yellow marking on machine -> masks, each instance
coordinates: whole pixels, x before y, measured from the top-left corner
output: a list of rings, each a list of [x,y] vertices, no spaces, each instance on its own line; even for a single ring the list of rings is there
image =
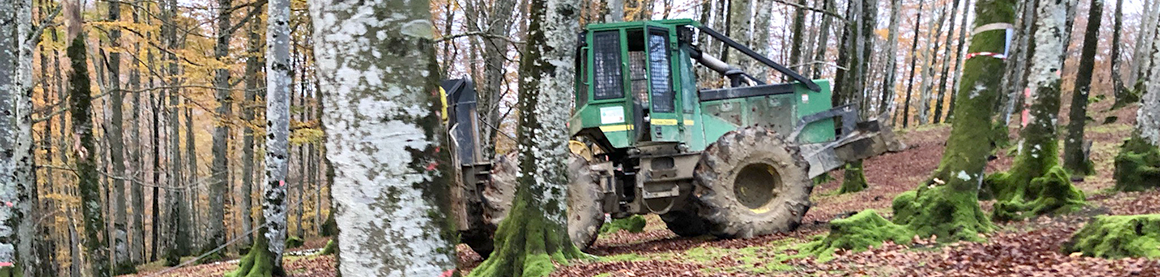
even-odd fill
[[[677,125],[677,120],[675,119],[651,119],[651,123],[655,125]]]
[[[633,130],[633,126],[629,124],[621,124],[617,125],[608,125],[600,126],[601,131],[606,132],[611,132],[622,131]]]

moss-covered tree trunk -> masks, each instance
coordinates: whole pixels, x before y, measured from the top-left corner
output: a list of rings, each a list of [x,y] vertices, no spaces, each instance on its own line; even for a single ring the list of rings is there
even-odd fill
[[[326,111],[322,118],[326,131],[327,157],[333,164],[335,171],[332,193],[338,230],[338,273],[344,276],[442,276],[455,270],[455,232],[448,214],[452,165],[449,152],[443,143],[447,140],[439,118],[438,73],[428,1],[350,1],[338,3],[328,0],[311,0],[310,5],[314,28],[315,54]],[[366,11],[376,11],[380,15],[372,15]]]
[[[962,81],[956,98],[958,109],[954,110],[952,129],[943,157],[931,180],[920,185],[917,190],[899,195],[894,201],[895,223],[906,225],[922,237],[937,235],[940,240],[979,240],[978,234],[988,232],[993,229],[993,225],[978,204],[977,194],[991,146],[990,128],[996,97],[1001,88],[997,86],[1004,68],[1004,60],[989,56],[976,56],[964,62]],[[981,0],[975,4],[975,27],[996,23],[1012,22],[1014,18],[1014,0]],[[972,37],[968,53],[988,52],[1002,53],[1005,46],[1005,33],[1001,30],[980,32]]]
[[[92,276],[110,276],[107,243],[105,236],[105,222],[102,214],[101,191],[95,157],[96,152],[91,117],[91,85],[86,60],[86,53],[84,35],[77,34],[67,49],[67,54],[71,62],[72,69],[69,75],[69,96],[71,119],[73,123],[73,134],[79,147],[74,149],[75,153],[78,181],[78,187],[80,192],[82,213],[84,219],[87,260],[90,264],[88,273]]]
[[[522,113],[518,135],[520,172],[514,206],[495,234],[496,251],[472,272],[470,276],[547,276],[554,268],[553,262],[564,264],[570,259],[584,256],[570,240],[567,233],[565,212],[567,185],[566,163],[568,155],[566,122],[574,89],[572,57],[578,30],[579,0],[532,0],[527,49],[521,60],[519,105],[518,110]]]
[[[868,76],[870,72],[870,62],[872,55],[874,36],[873,32],[876,20],[877,8],[877,1],[853,1],[848,8],[846,15],[848,20],[847,27],[842,39],[844,50],[840,52],[839,61],[847,69],[839,69],[837,86],[839,91],[834,97],[833,103],[850,104],[860,107],[861,115],[864,119],[869,112],[863,100],[864,96],[863,92],[869,88]],[[865,177],[861,160],[850,163],[845,167],[844,178],[838,193],[850,193],[865,190],[868,186]]]
[[[1094,166],[1088,158],[1087,152],[1084,148],[1084,129],[1086,121],[1087,102],[1090,90],[1094,65],[1094,58],[1098,47],[1100,23],[1103,9],[1103,0],[1092,0],[1089,10],[1089,15],[1084,38],[1084,42],[1069,113],[1068,135],[1065,141],[1064,156],[1064,168],[1073,174],[1086,175],[1094,173]]]
[[[1125,98],[1125,86],[1121,69],[1122,62],[1120,60],[1122,50],[1121,42],[1123,23],[1123,4],[1124,0],[1116,0],[1113,18],[1113,31],[1111,45],[1111,51],[1109,61],[1111,64],[1111,77],[1113,84],[1113,94],[1115,98],[1115,105],[1119,105]]]
[[[1038,16],[1035,31],[1035,51],[1032,56],[1029,81],[1032,90],[1029,124],[1021,132],[1020,152],[1009,171],[987,177],[986,185],[998,201],[995,205],[993,220],[1017,219],[1035,215],[1063,212],[1082,206],[1084,199],[1083,193],[1071,185],[1069,175],[1059,165],[1057,132],[1055,127],[1060,106],[1060,89],[1061,79],[1057,72],[1061,70],[1068,0],[1041,0],[1036,8]]]
[[[1149,214],[1147,215],[1133,215],[1101,216],[1094,218],[1081,229],[1074,234],[1070,241],[1063,245],[1063,251],[1075,253],[1079,252],[1085,256],[1117,259],[1129,257],[1160,259],[1160,214]]]

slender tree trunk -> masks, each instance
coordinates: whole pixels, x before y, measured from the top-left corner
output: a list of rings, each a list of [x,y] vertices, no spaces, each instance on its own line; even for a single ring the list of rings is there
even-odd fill
[[[934,113],[932,122],[937,124],[941,122],[943,108],[948,79],[951,79],[949,70],[952,56],[959,56],[958,50],[952,55],[950,44],[955,28],[954,24],[957,18],[960,0],[953,0],[952,8],[950,12],[951,16],[947,23],[949,23],[947,34],[947,45],[944,51],[939,84],[937,87],[938,93],[935,102]],[[966,21],[965,10],[963,21]],[[961,36],[959,41],[962,41]]]
[[[829,39],[830,27],[833,20],[831,16],[827,15],[822,15],[821,25],[820,25],[819,29],[821,33],[820,38],[818,41],[818,50],[814,58],[815,61],[825,61],[830,38]],[[833,0],[824,0],[824,9],[830,13],[836,13],[836,5]],[[814,67],[812,74],[812,78],[817,79],[821,78],[824,71],[823,68],[826,66],[820,65]]]
[[[792,35],[790,56],[789,63],[792,65],[800,65],[803,63],[801,56],[805,22],[806,17],[804,8],[806,4],[806,0],[798,0],[796,3],[802,7],[796,7],[791,27]],[[759,27],[768,28],[768,26],[759,25]],[[800,71],[800,67],[793,69]],[[770,7],[764,7],[767,11]]]
[[[219,105],[216,111],[219,123],[214,125],[212,151],[213,159],[208,178],[209,182],[208,206],[209,212],[208,227],[204,236],[203,253],[214,249],[224,244],[226,235],[224,223],[225,219],[225,198],[229,191],[227,186],[228,166],[228,136],[230,132],[230,125],[229,120],[232,116],[234,103],[230,87],[230,77],[229,67],[216,68],[213,84],[216,89],[216,100]],[[230,39],[233,33],[233,28],[230,17],[233,6],[232,0],[218,0],[217,35],[214,50],[214,58],[225,63],[230,51]]]
[[[937,64],[937,55],[940,45],[942,34],[942,26],[946,18],[947,10],[945,5],[940,5],[938,19],[931,22],[931,27],[927,30],[930,34],[926,43],[927,45],[924,58],[922,81],[920,89],[921,97],[921,103],[918,115],[918,124],[925,124],[929,123],[929,116],[931,112],[931,104],[933,96],[932,84],[936,77],[934,74],[934,68]]]
[[[947,110],[945,122],[950,122],[953,117],[956,100],[958,85],[962,75],[962,71],[960,69],[965,61],[965,54],[963,51],[965,48],[967,26],[970,10],[964,7],[969,7],[972,0],[965,0],[963,12],[963,19],[959,29],[958,44],[955,51],[957,60],[952,71],[954,76],[952,80],[950,89],[951,91],[949,104]]]
[[[262,65],[262,56],[261,45],[263,40],[259,35],[261,26],[261,20],[254,20],[249,23],[247,38],[248,51],[246,62],[246,73],[244,99],[242,103],[242,118],[245,123],[243,132],[241,197],[240,206],[242,231],[245,236],[241,243],[248,252],[248,248],[253,242],[254,235],[250,232],[253,228],[252,203],[253,196],[254,147],[254,130],[249,126],[256,126],[260,123],[255,122],[255,111],[254,106],[258,104],[257,96],[261,79],[259,75]]]
[[[455,270],[453,237],[448,237],[446,206],[447,177],[437,174],[451,169],[449,154],[437,150],[445,137],[438,132],[437,95],[428,92],[436,90],[438,79],[431,38],[409,31],[430,28],[428,3],[424,1],[333,4],[329,1],[311,0],[319,78],[327,110],[323,119],[327,133],[327,155],[337,168],[333,190],[340,243],[338,273],[344,276],[436,276]],[[325,35],[353,27],[387,36],[381,41],[362,40],[361,33],[343,36]],[[376,19],[355,17],[360,10],[389,10],[392,15]],[[366,142],[361,134],[378,134],[371,147],[359,147]],[[388,40],[405,49],[398,51],[380,51]],[[382,240],[365,240],[371,234],[387,234]],[[537,47],[530,45],[525,53],[535,53]],[[382,56],[382,59],[361,59],[366,56]],[[579,16],[578,6],[569,11]],[[380,220],[389,214],[393,219],[389,221]],[[388,72],[410,72],[414,74],[392,74]],[[361,174],[345,174],[345,172],[365,172]]]
[[[205,242],[203,222],[204,219],[198,204],[200,200],[200,192],[204,179],[199,176],[199,168],[197,162],[197,157],[196,142],[194,138],[195,130],[193,124],[194,119],[192,115],[193,105],[193,100],[183,96],[183,106],[181,110],[184,111],[185,139],[185,157],[188,162],[188,167],[185,184],[188,198],[185,207],[188,211],[190,221],[188,225],[191,241],[191,249],[187,250],[188,254],[198,253],[196,249]]]
[[[1084,148],[1084,128],[1087,116],[1086,111],[1088,96],[1090,91],[1094,66],[1094,60],[1098,46],[1100,24],[1103,7],[1103,0],[1092,0],[1090,5],[1088,21],[1084,37],[1084,42],[1069,113],[1068,136],[1064,144],[1064,168],[1073,174],[1086,175],[1094,173],[1094,166],[1088,158],[1087,153]]]
[[[111,113],[110,121],[106,125],[110,128],[105,132],[113,171],[112,190],[109,201],[113,201],[113,254],[111,263],[114,267],[114,274],[118,275],[136,272],[130,257],[128,243],[128,219],[125,189],[125,179],[129,177],[126,170],[124,154],[123,123],[123,95],[120,82],[120,51],[120,29],[114,25],[109,27],[108,38],[110,45],[106,66],[109,74],[108,84],[109,102]],[[120,21],[120,2],[108,2],[108,21],[115,22]]]
[[[1034,40],[1031,39],[1036,15],[1035,5],[1039,0],[1019,2],[1016,30],[1006,63],[1005,75],[1001,81],[1001,85],[1006,91],[1000,95],[1000,101],[996,101],[996,105],[1003,104],[1003,109],[1000,115],[1000,126],[1008,126],[1011,115],[1015,112],[1026,87],[1027,76],[1030,54],[1034,52]]]
[[[1120,46],[1121,41],[1123,24],[1123,4],[1124,0],[1116,0],[1114,16],[1113,31],[1113,35],[1111,45],[1111,52],[1110,61],[1112,70],[1111,75],[1113,86],[1113,95],[1115,99],[1114,107],[1120,105],[1125,99],[1125,85],[1122,77],[1121,62],[1122,51]]]
[[[891,14],[890,14],[888,35],[886,49],[884,52],[886,56],[885,63],[885,78],[883,78],[883,85],[882,87],[883,93],[879,104],[878,113],[888,114],[894,105],[894,98],[896,94],[896,90],[895,85],[897,69],[897,56],[899,24],[902,6],[900,0],[891,0]]]
[[[1130,72],[1129,77],[1128,84],[1134,87],[1134,90],[1139,91],[1144,87],[1142,80],[1149,70],[1151,62],[1149,58],[1152,41],[1155,37],[1157,30],[1158,17],[1160,14],[1156,11],[1160,6],[1160,1],[1154,0],[1150,0],[1145,2],[1141,25],[1140,26],[1136,41],[1135,52],[1132,60],[1133,66]]]
[[[193,184],[187,183],[183,176],[183,162],[181,153],[180,132],[179,91],[176,87],[180,82],[178,78],[180,71],[175,53],[170,52],[165,55],[168,68],[168,80],[163,84],[170,87],[167,92],[169,103],[167,110],[169,117],[167,124],[170,130],[168,135],[171,154],[168,159],[171,166],[168,178],[171,189],[167,192],[166,199],[168,219],[168,235],[165,257],[167,265],[176,265],[181,257],[190,254],[191,246],[190,223],[190,214],[186,192],[193,188]],[[179,45],[176,18],[178,8],[176,0],[165,0],[161,11],[163,24],[163,32],[162,37],[166,42],[167,47],[174,50]],[[191,151],[188,155],[194,155]]]
[[[130,202],[133,212],[131,220],[130,247],[130,258],[133,265],[145,263],[144,258],[145,245],[144,216],[145,210],[143,173],[144,173],[143,152],[145,148],[141,134],[141,105],[142,91],[140,70],[136,63],[132,63],[130,69],[129,84],[134,92],[131,100],[132,116],[130,131],[130,137],[137,142],[130,149],[130,162],[133,171],[130,188]],[[134,23],[139,23],[140,9],[134,8],[132,16]],[[140,53],[141,43],[134,43],[135,52]],[[139,1],[134,5],[140,5]]]
[[[151,93],[150,102],[152,106],[151,112],[152,116],[152,129],[151,133],[152,139],[152,165],[151,169],[153,178],[152,186],[151,205],[151,240],[149,261],[155,261],[159,259],[158,254],[160,249],[160,237],[162,217],[160,207],[160,190],[162,170],[161,167],[161,151],[162,147],[160,137],[161,130],[160,121],[162,120],[161,109],[164,96],[162,91],[155,98]],[[151,86],[155,83],[150,82]]]
[[[750,0],[754,2],[751,5],[754,10],[754,17],[753,15],[754,26],[753,37],[751,41],[751,48],[758,53],[767,57],[772,55],[770,44],[771,11],[772,7],[770,0]],[[770,82],[770,77],[768,73],[768,67],[760,63],[751,63],[747,71],[760,80]],[[798,50],[794,52],[800,51],[800,45],[795,45]],[[791,62],[791,66],[798,62]],[[798,38],[802,35],[798,33]]]
[[[909,126],[909,118],[911,97],[917,65],[918,54],[918,45],[922,14],[922,8],[925,1],[920,1],[919,4],[918,11],[920,11],[917,15],[914,26],[914,34],[912,37],[911,57],[910,70],[910,75],[905,93],[904,104],[904,108],[900,115],[903,122],[902,126],[905,128]]]

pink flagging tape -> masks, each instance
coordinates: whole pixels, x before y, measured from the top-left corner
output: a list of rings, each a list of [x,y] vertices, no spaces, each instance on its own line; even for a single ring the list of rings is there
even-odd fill
[[[10,262],[0,262],[0,268],[5,267],[9,267],[14,266],[14,264]]]
[[[1000,59],[1006,59],[1006,55],[1002,54],[1003,53],[983,52],[977,52],[975,53],[968,53],[965,58],[965,59],[969,59],[973,58],[977,56],[983,56],[995,58]]]

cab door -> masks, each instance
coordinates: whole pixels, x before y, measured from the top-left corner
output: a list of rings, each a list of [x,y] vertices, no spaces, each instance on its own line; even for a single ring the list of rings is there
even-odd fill
[[[671,27],[657,24],[647,24],[644,38],[647,58],[647,68],[649,83],[649,117],[650,135],[653,141],[680,141],[682,136],[683,124],[678,106],[680,96],[674,90],[674,77],[673,70],[674,66],[672,54],[676,48],[676,39],[673,35],[674,31]]]

